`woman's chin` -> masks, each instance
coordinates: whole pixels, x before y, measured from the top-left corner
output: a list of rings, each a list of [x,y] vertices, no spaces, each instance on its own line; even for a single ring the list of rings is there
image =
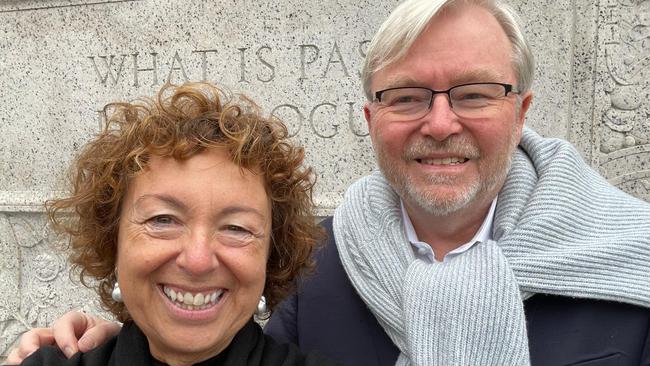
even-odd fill
[[[165,292],[170,291],[159,285],[159,297],[154,297],[157,304],[151,304],[148,316],[133,318],[147,337],[152,355],[158,360],[171,365],[176,364],[193,364],[210,358],[216,355],[228,346],[237,332],[250,318],[237,311],[231,311],[235,308],[232,300],[230,291],[218,289],[213,301],[203,304],[191,305],[172,300]]]

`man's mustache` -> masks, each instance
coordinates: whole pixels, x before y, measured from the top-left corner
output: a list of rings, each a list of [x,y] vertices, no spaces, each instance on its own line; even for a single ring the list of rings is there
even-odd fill
[[[428,137],[418,139],[407,145],[403,154],[404,157],[409,160],[421,158],[430,156],[434,154],[438,154],[453,155],[463,157],[470,159],[478,159],[481,155],[480,150],[473,141],[466,137],[454,136],[440,142]]]

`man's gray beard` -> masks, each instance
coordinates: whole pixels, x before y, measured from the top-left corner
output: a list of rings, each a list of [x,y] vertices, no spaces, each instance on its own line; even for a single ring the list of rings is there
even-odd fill
[[[514,154],[515,144],[513,130],[510,145],[510,150],[504,160],[496,161],[495,164],[490,164],[481,171],[494,173],[487,176],[482,176],[467,186],[457,186],[459,190],[456,195],[449,197],[443,197],[437,194],[436,190],[411,184],[405,172],[385,159],[383,150],[375,149],[380,170],[401,198],[409,204],[414,204],[433,216],[446,216],[465,208],[477,198],[487,193],[497,191],[504,182],[511,165]],[[479,158],[479,149],[467,141],[453,140],[446,140],[440,143],[430,140],[409,147],[402,158],[406,160],[418,155],[421,150],[455,152],[462,156],[467,156],[473,158]],[[428,183],[432,185],[455,185],[455,177],[443,176],[428,176]],[[425,188],[423,191],[417,188]]]

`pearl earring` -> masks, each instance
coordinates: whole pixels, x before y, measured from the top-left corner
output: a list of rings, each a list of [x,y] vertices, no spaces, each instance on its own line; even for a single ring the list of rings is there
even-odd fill
[[[116,279],[112,292],[112,299],[117,302],[119,303],[123,302],[123,301],[120,288],[119,289],[119,284]]]
[[[260,300],[257,306],[255,313],[256,316],[261,317],[267,314],[268,310],[266,304],[266,300],[264,296],[261,296]]]

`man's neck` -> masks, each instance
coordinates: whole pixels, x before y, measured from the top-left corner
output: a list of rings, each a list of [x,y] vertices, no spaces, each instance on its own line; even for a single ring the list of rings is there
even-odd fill
[[[428,244],[432,247],[436,260],[440,261],[450,252],[468,242],[477,233],[489,212],[491,207],[492,201],[471,204],[459,211],[443,216],[439,216],[433,215],[423,210],[417,206],[410,205],[404,201],[404,206],[419,240]]]

